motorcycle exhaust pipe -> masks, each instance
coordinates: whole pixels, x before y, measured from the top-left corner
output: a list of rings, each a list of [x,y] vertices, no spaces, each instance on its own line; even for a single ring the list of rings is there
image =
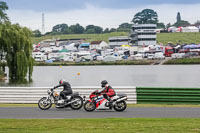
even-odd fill
[[[73,101],[72,101],[66,104],[70,104],[75,102],[79,100],[75,100]]]
[[[127,97],[124,97],[119,99],[115,102],[118,102],[123,100],[127,100]]]

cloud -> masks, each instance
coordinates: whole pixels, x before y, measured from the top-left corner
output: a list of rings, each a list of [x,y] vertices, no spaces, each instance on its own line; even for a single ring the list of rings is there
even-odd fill
[[[192,23],[193,23],[198,20],[200,20],[200,16],[198,12],[197,13],[197,9],[200,9],[200,4],[190,4],[186,5],[184,4],[177,5],[171,4],[151,5],[135,8],[119,9],[103,8],[89,4],[85,4],[85,8],[81,9],[71,10],[62,11],[50,12],[44,12],[45,14],[45,27],[46,31],[51,31],[52,27],[56,25],[57,24],[65,23],[69,25],[75,24],[78,23],[84,26],[91,24],[103,27],[104,28],[116,28],[122,23],[127,22],[131,23],[131,21],[135,14],[147,8],[155,10],[158,14],[159,18],[158,18],[160,22],[164,22],[166,24],[170,22],[172,25],[176,20],[176,19],[177,12],[180,12],[183,20],[186,20]],[[41,29],[42,23],[42,12],[38,12],[29,10],[14,10],[10,9],[8,12],[8,15],[13,23],[18,23],[23,26],[29,27],[33,30],[37,29]]]
[[[85,8],[85,1],[83,0],[57,0],[59,1],[51,0],[6,0],[7,6],[8,4],[9,9],[18,10],[31,10],[37,12],[42,12],[46,11],[51,12],[67,10],[72,10],[81,9]]]
[[[89,4],[99,8],[119,9],[136,8],[141,8],[145,6],[152,5],[171,4],[177,4],[175,5],[182,4],[199,4],[200,2],[199,0],[124,0],[78,0],[34,0],[3,0],[6,1],[10,9],[19,10],[28,10],[30,9],[36,12],[50,12],[71,10],[84,9],[85,9],[87,4]]]

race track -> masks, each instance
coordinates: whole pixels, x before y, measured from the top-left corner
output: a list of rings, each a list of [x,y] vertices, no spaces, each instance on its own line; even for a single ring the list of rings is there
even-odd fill
[[[61,109],[52,108],[48,110],[45,111],[40,109],[36,107],[0,107],[0,118],[7,118],[28,119],[54,119],[59,118],[57,119],[70,118],[140,118],[190,118],[200,118],[200,108],[195,108],[191,107],[189,108],[177,107],[179,108],[171,107],[131,107],[127,108],[124,112],[117,112],[113,110],[96,110],[93,112],[87,112],[83,109],[77,110],[73,110],[69,108]]]

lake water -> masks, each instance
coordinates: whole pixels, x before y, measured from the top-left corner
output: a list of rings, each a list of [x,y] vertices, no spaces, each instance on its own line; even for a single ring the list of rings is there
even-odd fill
[[[63,66],[62,67],[58,66],[35,66],[32,78],[33,78],[33,82],[25,85],[25,86],[41,87],[49,86],[53,86],[57,85],[60,79],[64,79],[69,82],[73,86],[100,86],[100,82],[103,80],[107,80],[111,86],[131,86],[164,87],[200,87],[200,65],[146,65],[116,66]],[[0,86],[11,86],[5,83],[1,83]],[[17,86],[24,86],[24,85],[14,85]],[[77,74],[80,73],[80,75]]]

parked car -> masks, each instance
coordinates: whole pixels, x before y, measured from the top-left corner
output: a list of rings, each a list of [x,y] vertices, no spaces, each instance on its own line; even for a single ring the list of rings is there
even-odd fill
[[[159,53],[155,53],[154,58],[157,59],[165,59],[165,57],[163,53],[161,52],[157,52]]]
[[[147,58],[149,59],[153,59],[151,60],[155,59],[155,54],[148,54]]]
[[[52,60],[54,62],[61,62],[62,60],[58,57],[51,57],[50,60]]]
[[[114,56],[105,56],[103,60],[105,62],[115,62],[116,61],[116,57]]]
[[[133,55],[133,58],[136,60],[142,60],[143,58],[143,54],[135,54],[137,55]]]
[[[102,56],[97,56],[96,60],[99,61],[101,61],[105,58]]]

